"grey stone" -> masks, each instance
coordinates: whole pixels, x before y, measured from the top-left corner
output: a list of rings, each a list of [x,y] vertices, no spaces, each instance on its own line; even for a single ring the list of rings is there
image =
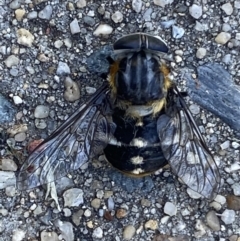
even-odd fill
[[[216,63],[210,63],[205,65],[198,67],[197,71],[198,73],[198,80],[200,88],[196,87],[196,82],[191,78],[190,74],[187,74],[187,80],[188,92],[192,100],[201,106],[214,114],[222,119],[226,123],[230,126],[237,131],[240,131],[240,112],[239,108],[240,104],[240,86],[235,85],[229,73],[220,65]],[[221,78],[218,77],[221,76]]]
[[[66,75],[71,73],[70,69],[67,63],[59,61],[56,73],[59,75]]]
[[[42,19],[50,20],[52,15],[53,10],[51,5],[46,5],[48,6],[44,6],[46,7],[38,13],[38,17]]]
[[[132,0],[132,7],[134,11],[138,13],[141,12],[142,6],[142,0]]]
[[[190,6],[189,11],[190,14],[193,18],[198,19],[202,16],[202,6],[196,4],[192,4],[194,5]]]

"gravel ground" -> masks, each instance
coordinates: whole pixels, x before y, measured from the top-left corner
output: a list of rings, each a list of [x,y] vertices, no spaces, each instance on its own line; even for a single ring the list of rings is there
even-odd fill
[[[20,193],[15,187],[15,171],[27,156],[27,146],[30,141],[46,137],[73,112],[103,81],[96,72],[100,72],[104,66],[91,66],[92,72],[88,71],[87,58],[105,45],[109,46],[122,35],[141,31],[160,36],[168,43],[173,60],[170,64],[176,82],[184,90],[186,85],[185,72],[196,74],[196,68],[206,63],[216,62],[229,72],[235,84],[239,86],[240,66],[239,62],[240,30],[240,0],[218,1],[145,0],[101,1],[83,0],[73,1],[15,0],[11,2],[7,0],[0,0],[0,86],[0,122],[1,128],[0,139],[0,240],[38,240],[45,241],[52,240],[79,241],[92,240],[116,241],[125,240],[172,240],[221,240],[240,241],[240,175],[239,150],[240,142],[232,129],[215,116],[188,99],[188,104],[219,166],[222,178],[221,191],[214,201],[203,199],[179,183],[167,168],[155,175],[142,179],[132,179],[121,175],[110,167],[101,156],[70,175],[56,182],[61,212],[53,200],[44,198],[46,189],[42,187]]]

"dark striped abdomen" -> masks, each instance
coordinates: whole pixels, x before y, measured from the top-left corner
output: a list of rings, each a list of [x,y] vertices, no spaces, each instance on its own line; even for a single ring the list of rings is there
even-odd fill
[[[123,111],[117,109],[113,116],[113,120],[117,127],[114,135],[118,141],[128,145],[119,146],[110,144],[105,148],[104,152],[107,159],[111,164],[114,167],[130,175],[136,176],[140,176],[149,174],[156,171],[167,164],[167,162],[163,155],[159,140],[157,133],[156,124],[156,118],[152,118],[151,116],[145,117],[143,119],[143,126],[136,126],[136,120],[129,118],[124,118]],[[143,146],[146,144],[147,142],[147,146]]]

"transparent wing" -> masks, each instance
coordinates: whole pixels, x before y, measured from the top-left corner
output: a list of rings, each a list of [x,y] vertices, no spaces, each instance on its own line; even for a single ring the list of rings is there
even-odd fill
[[[88,102],[80,106],[80,108],[64,123],[43,142],[37,147],[24,163],[20,170],[17,181],[17,185],[19,190],[30,189],[45,183],[51,182],[69,173],[69,171],[77,169],[94,156],[102,152],[108,143],[109,137],[114,131],[114,125],[111,120],[111,105],[109,101],[108,93],[109,91],[108,85],[105,81],[102,86],[98,90],[89,100]]]
[[[192,116],[178,90],[175,87],[170,94],[170,96],[166,113],[160,116],[157,123],[159,136],[163,152],[170,165],[172,170],[189,188],[210,199],[214,198],[218,191],[220,183],[220,177],[218,168],[210,152],[207,147],[203,138]]]

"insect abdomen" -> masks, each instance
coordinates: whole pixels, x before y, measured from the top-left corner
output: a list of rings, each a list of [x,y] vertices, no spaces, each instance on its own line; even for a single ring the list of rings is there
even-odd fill
[[[116,109],[113,116],[113,120],[117,127],[116,128],[114,135],[118,142],[122,143],[122,145],[114,145],[110,144],[105,148],[104,152],[107,159],[111,164],[112,166],[125,173],[134,176],[144,176],[156,171],[167,164],[167,162],[163,155],[156,129],[156,119],[151,116],[144,117],[142,121],[142,125],[138,125],[138,121],[134,119],[125,117],[122,113],[122,110]]]

